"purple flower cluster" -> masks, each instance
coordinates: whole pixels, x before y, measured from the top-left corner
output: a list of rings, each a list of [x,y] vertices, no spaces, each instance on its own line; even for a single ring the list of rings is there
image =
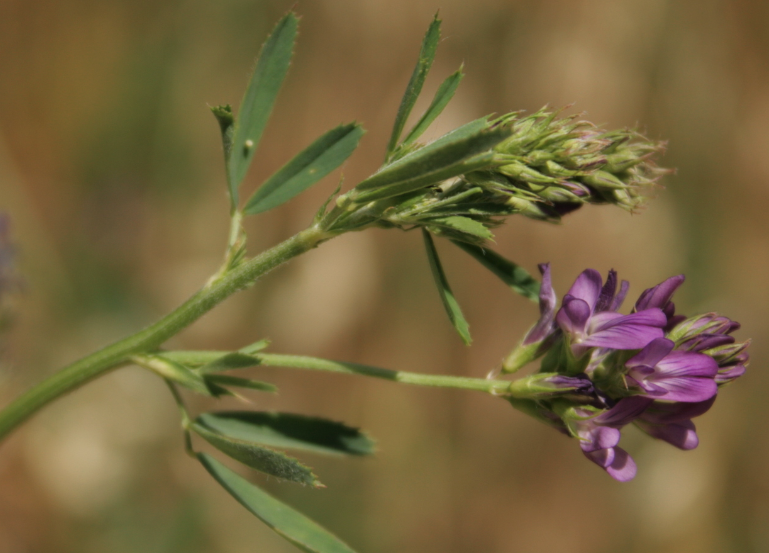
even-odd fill
[[[683,275],[672,277],[642,293],[627,316],[618,312],[628,291],[628,283],[624,280],[618,285],[616,271],[610,271],[605,284],[597,271],[589,268],[580,274],[557,308],[548,264],[539,266],[543,277],[540,295],[540,319],[524,339],[521,347],[545,356],[541,370],[590,379],[594,396],[582,401],[561,397],[538,401],[537,408],[559,422],[558,427],[579,440],[583,454],[619,481],[628,481],[636,475],[636,466],[632,458],[618,446],[622,427],[632,423],[649,435],[685,450],[696,448],[698,439],[692,419],[706,412],[714,403],[719,387],[742,375],[748,362],[747,342],[737,343],[731,333],[740,327],[738,323],[713,313],[689,318],[676,314],[671,297],[684,280]]]

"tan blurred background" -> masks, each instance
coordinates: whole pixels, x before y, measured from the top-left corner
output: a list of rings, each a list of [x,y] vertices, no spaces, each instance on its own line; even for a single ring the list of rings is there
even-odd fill
[[[556,288],[562,294],[582,268],[615,269],[632,283],[631,296],[673,274],[688,274],[676,303],[685,314],[715,310],[743,323],[739,338],[753,337],[752,364],[746,377],[723,391],[714,409],[697,422],[702,445],[685,453],[629,429],[622,442],[640,465],[635,481],[619,485],[582,457],[577,444],[512,410],[507,404],[478,394],[410,388],[361,378],[261,369],[251,373],[280,385],[279,397],[252,396],[255,407],[321,415],[364,427],[380,440],[377,458],[344,460],[304,457],[329,487],[320,491],[268,481],[266,488],[331,528],[362,553],[439,553],[766,552],[769,548],[769,425],[764,411],[769,385],[765,364],[769,326],[769,3],[759,0],[489,0],[467,1],[331,0],[295,4],[303,18],[295,61],[244,189],[247,193],[317,135],[342,121],[361,120],[369,132],[343,172],[350,185],[377,168],[424,31],[439,7],[445,35],[424,93],[428,99],[442,79],[464,62],[468,75],[432,135],[491,112],[573,104],[591,120],[611,128],[638,125],[650,136],[671,141],[664,163],[678,172],[640,217],[609,207],[586,207],[557,227],[522,219],[510,221],[497,232],[497,250],[534,271],[537,262],[552,261]],[[60,366],[161,316],[195,291],[219,265],[228,223],[218,128],[206,105],[239,102],[255,54],[267,32],[294,1],[112,0],[0,0],[0,208],[11,213],[25,289],[0,367],[0,405]],[[222,492],[196,463],[183,455],[176,411],[163,383],[134,367],[104,377],[45,410],[0,447],[0,551],[4,553],[210,553],[295,551]],[[482,376],[496,366],[536,316],[536,307],[508,290],[456,249],[439,242],[448,275],[470,322],[475,345],[465,349],[445,318],[417,234],[369,230],[332,241],[228,301],[174,340],[175,347],[226,349],[270,336],[276,352],[309,354],[422,372]],[[336,183],[332,176],[304,196],[247,224],[253,253],[303,228]]]

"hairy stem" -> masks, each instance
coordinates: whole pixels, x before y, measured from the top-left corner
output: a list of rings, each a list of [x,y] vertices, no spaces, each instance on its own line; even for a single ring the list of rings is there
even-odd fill
[[[91,354],[63,368],[13,401],[0,412],[0,440],[48,403],[112,369],[128,363],[132,355],[155,350],[171,337],[178,333],[233,293],[246,287],[271,270],[293,258],[312,249],[322,242],[333,236],[314,226],[246,261],[219,277],[214,279],[179,307],[152,325],[128,337]]]

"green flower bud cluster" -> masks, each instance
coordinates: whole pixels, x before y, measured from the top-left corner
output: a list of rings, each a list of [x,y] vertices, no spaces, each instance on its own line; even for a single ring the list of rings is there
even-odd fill
[[[404,229],[423,228],[434,234],[465,242],[479,244],[492,237],[491,229],[500,224],[505,216],[516,214],[550,222],[559,222],[562,216],[588,203],[616,205],[630,211],[637,211],[661,176],[670,172],[655,165],[653,158],[664,150],[664,143],[651,141],[632,130],[602,131],[593,124],[573,116],[558,119],[558,114],[544,109],[527,116],[511,113],[495,119],[485,118],[469,124],[429,144],[412,144],[396,153],[380,171],[338,199],[328,230],[349,230],[373,226]],[[472,147],[471,154],[439,166],[430,164],[433,158],[446,157],[449,146],[463,153]]]

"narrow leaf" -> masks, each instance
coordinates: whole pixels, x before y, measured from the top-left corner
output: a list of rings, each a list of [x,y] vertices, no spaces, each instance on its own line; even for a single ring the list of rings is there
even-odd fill
[[[266,211],[287,201],[304,191],[338,167],[352,154],[364,132],[357,123],[338,126],[320,137],[273,175],[251,196],[244,209],[244,214],[251,215]]]
[[[423,229],[423,236],[429,262],[433,276],[444,306],[450,320],[464,342],[468,345],[472,342],[469,332],[469,326],[462,313],[458,303],[455,298],[451,290],[442,267],[433,241],[429,233]]]
[[[470,235],[479,239],[484,240],[492,239],[493,235],[489,229],[481,223],[475,220],[466,217],[458,216],[452,216],[444,218],[431,220],[430,223],[448,227],[461,233]]]
[[[454,241],[454,244],[461,248],[477,260],[505,283],[514,291],[535,302],[539,301],[539,291],[540,285],[538,281],[534,278],[523,268],[490,249],[462,242]]]
[[[306,553],[355,553],[351,548],[321,526],[244,479],[208,455],[199,452],[198,458],[209,473],[239,502],[247,509],[275,531]]]
[[[205,380],[209,385],[214,384],[220,387],[225,386],[255,390],[273,393],[277,393],[278,390],[276,386],[270,383],[249,379],[227,375],[213,374],[205,375]]]
[[[424,37],[417,62],[398,110],[392,133],[387,149],[388,157],[395,150],[407,119],[413,108],[420,93],[427,75],[434,59],[440,35],[440,21],[436,14]]]
[[[453,96],[464,75],[461,67],[458,71],[448,77],[440,86],[436,92],[431,104],[421,118],[403,141],[401,145],[408,145],[421,136],[430,125],[441,113]]]
[[[286,413],[237,411],[202,414],[196,419],[196,423],[211,430],[230,437],[273,447],[297,449],[327,454],[368,455],[374,453],[375,445],[371,438],[359,430],[334,421]]]
[[[198,369],[201,373],[222,372],[230,370],[240,369],[259,365],[261,362],[258,358],[248,354],[239,352],[230,352],[202,366]]]
[[[138,355],[133,357],[133,361],[139,365],[151,370],[163,378],[167,379],[191,390],[204,395],[217,395],[217,390],[208,386],[200,374],[179,363],[161,356],[151,355]]]
[[[240,349],[238,353],[242,353],[250,355],[254,354],[267,348],[270,344],[270,339],[262,339]]]
[[[211,431],[198,423],[194,423],[191,429],[220,451],[232,458],[252,468],[273,476],[301,484],[308,484],[314,487],[323,487],[309,467],[302,464],[297,460],[283,453],[246,441],[237,439]]]
[[[451,164],[434,171],[424,173],[415,177],[402,180],[383,186],[360,191],[354,196],[355,200],[362,203],[391,197],[415,191],[434,185],[451,178],[477,170],[485,169],[493,162],[494,156],[492,152],[487,152],[466,160]]]
[[[256,66],[237,115],[231,153],[228,160],[228,183],[233,210],[238,206],[238,188],[247,171],[261,137],[290,64],[299,20],[294,13],[289,13],[278,22],[272,33],[262,47]]]

